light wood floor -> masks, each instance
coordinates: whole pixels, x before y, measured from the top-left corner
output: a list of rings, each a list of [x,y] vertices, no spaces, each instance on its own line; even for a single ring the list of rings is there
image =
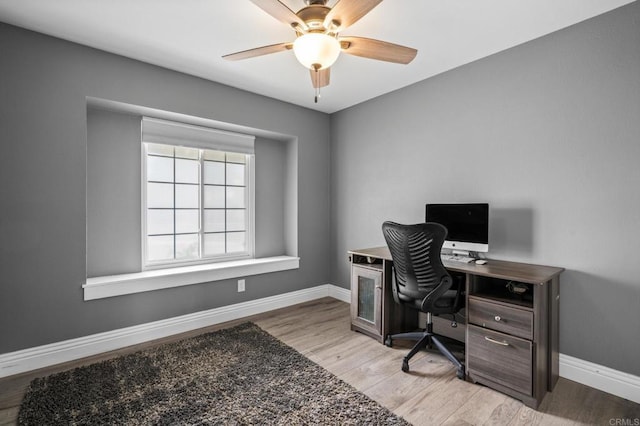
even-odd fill
[[[402,357],[407,353],[408,347],[388,348],[368,337],[350,330],[349,305],[331,297],[247,318],[381,404],[416,425],[639,425],[640,405],[562,378],[552,393],[548,393],[537,411],[526,407],[520,402],[488,388],[459,380],[455,377],[455,370],[444,357],[434,353],[422,352],[412,360],[410,373],[403,373],[400,369]],[[20,403],[26,388],[32,378],[98,361],[158,344],[238,324],[244,320],[223,324],[93,357],[0,380],[0,425],[15,425]]]

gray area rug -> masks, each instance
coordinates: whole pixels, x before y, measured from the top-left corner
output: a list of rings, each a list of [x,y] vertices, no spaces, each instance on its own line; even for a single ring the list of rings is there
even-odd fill
[[[52,425],[56,424],[101,425],[125,424],[184,425],[215,424],[228,425],[261,424],[311,425],[320,424],[357,424],[402,425],[409,424],[252,323],[246,323],[236,327],[184,340],[38,379],[32,381],[20,408],[18,423],[25,425]]]

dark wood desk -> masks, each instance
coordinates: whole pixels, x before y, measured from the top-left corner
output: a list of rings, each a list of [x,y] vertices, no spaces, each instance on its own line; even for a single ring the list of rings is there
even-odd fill
[[[559,329],[558,325],[559,299],[559,276],[564,268],[489,259],[485,266],[472,263],[443,262],[452,276],[465,284],[466,302],[463,314],[468,323],[456,329],[459,340],[466,342],[465,363],[468,380],[486,385],[521,400],[530,407],[537,408],[547,391],[551,391],[558,380],[559,366]],[[392,258],[386,246],[349,251],[352,272],[351,281],[351,328],[375,338],[382,343],[387,335],[417,328],[418,312],[395,304],[392,294]],[[517,294],[508,289],[515,284],[525,291],[521,294]]]

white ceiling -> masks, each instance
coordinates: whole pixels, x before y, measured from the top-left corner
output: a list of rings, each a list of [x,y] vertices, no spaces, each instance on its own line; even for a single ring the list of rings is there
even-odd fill
[[[332,69],[330,85],[322,90],[318,105],[313,102],[314,93],[308,72],[296,60],[290,51],[234,62],[221,59],[222,55],[261,46],[294,40],[294,31],[247,0],[0,0],[0,21],[168,68],[324,112],[334,112],[552,32],[629,3],[634,0],[386,0],[341,34],[379,39],[419,49],[418,55],[410,65],[393,64],[342,54]],[[281,0],[295,12],[304,6],[303,0]]]

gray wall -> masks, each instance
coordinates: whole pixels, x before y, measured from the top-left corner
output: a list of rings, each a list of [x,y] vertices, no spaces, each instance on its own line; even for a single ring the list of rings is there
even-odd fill
[[[0,164],[0,352],[8,352],[310,287],[328,282],[329,212],[329,116],[324,114],[200,79],[6,25],[0,24]],[[87,277],[86,209],[87,205],[87,96],[178,113],[254,128],[298,138],[297,148],[286,150],[286,156],[297,155],[298,240],[293,242],[290,231],[280,246],[296,247],[301,258],[300,269],[246,278],[246,293],[237,293],[234,280],[175,288],[84,302],[81,286]],[[297,185],[291,184],[289,172],[280,169],[266,172],[266,179],[277,182],[287,179],[287,187],[281,197],[290,197]],[[290,220],[276,225],[283,229],[296,220]],[[139,177],[131,184],[139,188]]]
[[[382,221],[416,222],[423,221],[425,202],[490,202],[490,257],[565,267],[561,280],[560,349],[562,353],[640,376],[640,285],[636,258],[640,252],[640,59],[640,1],[628,6],[332,115],[331,120],[331,176],[332,282],[348,288],[350,282],[346,250],[385,244],[380,229]]]
[[[140,116],[93,108],[87,108],[87,176],[86,207],[87,277],[94,277],[136,272],[141,272],[141,185],[136,185],[141,179],[141,120]]]

